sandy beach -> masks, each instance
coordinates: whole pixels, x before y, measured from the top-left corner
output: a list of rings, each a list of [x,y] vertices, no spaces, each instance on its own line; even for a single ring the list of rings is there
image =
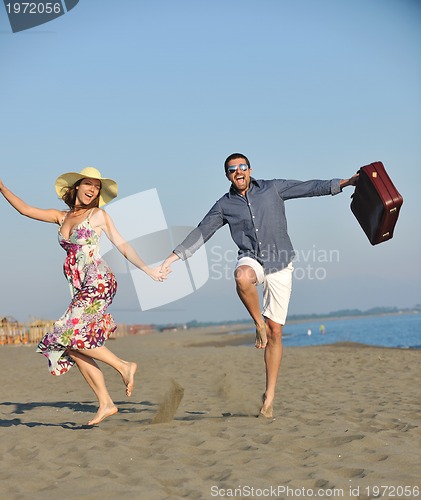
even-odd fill
[[[83,425],[96,413],[95,398],[75,367],[62,377],[51,377],[43,356],[35,354],[35,346],[1,346],[0,429],[1,436],[0,489],[2,499],[157,499],[178,498],[205,499],[226,497],[313,498],[418,498],[421,479],[421,410],[420,401],[421,351],[377,348],[351,344],[342,344],[314,347],[287,347],[284,352],[273,419],[257,418],[264,385],[263,352],[241,344],[249,337],[229,335],[222,330],[203,329],[124,337],[109,341],[108,345],[118,356],[140,363],[133,397],[127,399],[120,376],[107,366],[103,367],[110,392],[120,411],[94,428]]]

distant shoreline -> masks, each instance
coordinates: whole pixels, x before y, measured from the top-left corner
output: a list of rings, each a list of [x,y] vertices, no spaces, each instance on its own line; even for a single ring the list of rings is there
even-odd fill
[[[420,312],[416,310],[411,311],[399,312],[389,312],[373,314],[349,315],[339,316],[329,315],[325,316],[320,316],[305,318],[294,318],[290,320],[287,319],[287,323],[293,324],[306,323],[316,321],[348,320],[360,318],[371,318],[375,317],[396,316],[405,316],[417,314],[420,314]]]
[[[335,320],[350,320],[360,318],[367,318],[391,316],[407,316],[421,313],[421,312],[416,309],[411,310],[403,310],[394,312],[372,313],[364,313],[352,315],[324,315],[308,317],[304,315],[301,317],[297,315],[292,315],[291,319],[287,319],[286,326],[289,324],[296,324],[314,322],[325,322]],[[245,319],[232,322],[214,322],[216,323],[208,322],[202,322],[193,323],[191,327],[187,321],[186,325],[188,330],[196,329],[219,328],[222,330],[230,328],[236,330],[243,328],[253,328],[253,321]]]

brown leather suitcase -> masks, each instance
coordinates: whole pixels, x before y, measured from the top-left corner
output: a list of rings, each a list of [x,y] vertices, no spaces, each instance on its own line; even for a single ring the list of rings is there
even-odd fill
[[[357,220],[367,236],[371,244],[375,245],[388,240],[392,238],[394,230],[399,214],[400,209],[403,203],[403,198],[397,190],[387,173],[382,162],[375,162],[360,168],[358,181],[352,196],[351,209]]]

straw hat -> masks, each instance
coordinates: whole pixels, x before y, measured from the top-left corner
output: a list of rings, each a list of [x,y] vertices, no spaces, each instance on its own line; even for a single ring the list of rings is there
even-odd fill
[[[66,189],[74,185],[79,180],[87,178],[97,179],[101,181],[101,189],[99,199],[99,207],[103,206],[117,196],[118,192],[118,186],[116,182],[111,179],[105,178],[102,177],[100,171],[93,167],[86,167],[78,173],[74,172],[65,173],[58,177],[55,184],[55,189],[60,199],[64,196]]]

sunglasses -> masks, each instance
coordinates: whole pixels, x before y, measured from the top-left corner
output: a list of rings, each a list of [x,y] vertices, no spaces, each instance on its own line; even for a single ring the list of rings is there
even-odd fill
[[[227,168],[227,173],[230,174],[235,173],[238,167],[241,171],[247,171],[249,168],[247,164],[242,164],[238,165],[230,166]]]

